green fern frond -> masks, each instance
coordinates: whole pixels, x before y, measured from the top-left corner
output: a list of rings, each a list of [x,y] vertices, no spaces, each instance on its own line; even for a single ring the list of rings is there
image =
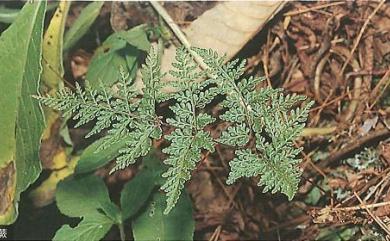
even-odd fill
[[[141,99],[138,98],[139,92],[135,91],[131,80],[128,73],[120,69],[120,78],[116,86],[117,91],[114,94],[102,86],[98,89],[91,89],[87,83],[84,91],[77,82],[76,85],[76,91],[73,92],[66,88],[60,89],[55,96],[36,97],[44,104],[55,109],[63,112],[63,115],[70,115],[74,114],[73,119],[78,121],[75,126],[76,128],[93,120],[97,121],[86,137],[99,133],[108,128],[107,134],[96,151],[101,151],[118,142],[124,139],[127,145],[117,153],[117,164],[111,171],[122,169],[135,162],[137,158],[144,156],[150,151],[152,140],[161,138],[162,132],[160,125],[161,121],[159,117],[155,114],[156,105],[162,97],[160,80],[163,76],[160,71],[159,60],[156,49],[152,48],[142,68],[142,72],[144,84],[143,95]]]
[[[174,70],[169,73],[178,80],[172,83],[176,87],[182,90],[177,93],[172,97],[179,102],[169,108],[175,113],[175,118],[168,118],[167,122],[177,129],[165,138],[171,142],[171,145],[163,150],[164,153],[169,154],[169,157],[163,162],[171,167],[162,176],[167,179],[161,189],[167,193],[167,206],[164,212],[167,215],[177,202],[186,181],[190,180],[191,172],[196,168],[196,163],[200,161],[202,148],[213,152],[214,143],[209,133],[205,132],[202,128],[214,121],[214,118],[207,114],[203,113],[198,114],[199,108],[203,108],[207,104],[213,99],[218,91],[210,90],[207,92],[203,90],[204,84],[199,83],[200,78],[204,76],[204,73],[198,72],[197,67],[190,54],[183,48],[178,48],[175,61],[173,64]],[[200,93],[204,93],[203,98],[199,98]]]
[[[160,139],[162,135],[161,122],[160,117],[156,115],[156,106],[163,97],[161,90],[162,86],[160,79],[164,76],[161,72],[160,67],[160,61],[156,48],[151,48],[150,52],[141,70],[143,83],[144,85],[142,98],[139,102],[137,110],[138,121],[131,127],[132,129],[126,138],[126,146],[119,151],[120,154],[116,161],[116,166],[109,172],[112,173],[117,170],[125,168],[131,164],[135,163],[138,158],[147,155],[152,146],[152,139]],[[126,103],[131,103],[130,98]]]
[[[253,152],[249,149],[236,151],[236,158],[230,162],[231,169],[227,183],[231,184],[240,177],[249,177],[261,175],[259,185],[264,186],[264,192],[269,190],[273,192],[280,191],[285,194],[291,199],[297,190],[300,176],[297,164],[301,160],[297,157],[301,149],[293,147],[293,142],[301,132],[308,115],[308,111],[312,103],[307,104],[302,108],[293,108],[296,104],[305,100],[305,96],[291,95],[284,95],[281,89],[274,89],[269,87],[256,90],[256,85],[261,82],[264,78],[250,78],[240,80],[244,71],[245,61],[235,60],[222,65],[224,58],[220,58],[217,53],[211,50],[194,49],[204,60],[207,65],[212,76],[226,97],[222,104],[226,111],[220,118],[233,124],[223,132],[219,140],[223,144],[241,147],[248,143],[251,136],[256,139]],[[271,140],[267,143],[264,135],[268,136]]]

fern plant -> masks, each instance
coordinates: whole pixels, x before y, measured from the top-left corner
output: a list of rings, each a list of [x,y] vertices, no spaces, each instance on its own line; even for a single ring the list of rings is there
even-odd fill
[[[150,151],[153,139],[162,139],[161,125],[171,125],[175,130],[163,137],[171,144],[162,151],[169,156],[164,162],[169,167],[163,175],[165,182],[161,187],[167,194],[167,204],[164,214],[169,213],[178,201],[185,184],[191,177],[191,173],[201,159],[202,151],[213,152],[216,144],[224,144],[236,148],[236,156],[230,163],[231,170],[226,183],[231,184],[241,177],[260,176],[259,185],[264,187],[264,193],[269,190],[273,193],[280,191],[292,199],[298,187],[300,173],[297,165],[300,161],[298,156],[302,148],[294,147],[294,141],[303,129],[312,102],[306,103],[302,108],[294,106],[306,99],[303,95],[283,95],[283,89],[257,88],[262,78],[242,78],[245,62],[236,60],[226,63],[224,57],[220,57],[215,51],[196,48],[191,50],[202,58],[209,69],[202,71],[193,59],[191,53],[182,47],[178,49],[173,67],[169,74],[174,80],[169,84],[178,91],[172,94],[163,94],[161,78],[165,75],[160,72],[158,51],[152,48],[142,69],[144,87],[141,93],[136,91],[127,75],[122,72],[120,82],[115,86],[116,91],[106,89],[102,86],[98,91],[87,86],[83,91],[78,84],[75,93],[66,88],[61,90],[54,96],[37,97],[42,103],[60,111],[66,115],[75,114],[73,118],[77,121],[76,127],[96,119],[96,123],[86,137],[108,130],[99,149],[103,149],[125,138],[127,146],[118,152],[116,165],[111,172],[125,168]],[[205,113],[205,107],[218,95],[226,96],[221,104],[226,111],[217,118]],[[216,118],[229,122],[229,127],[215,140],[204,128],[215,122]],[[156,114],[157,105],[169,99],[176,101],[170,107],[174,116],[163,121],[162,117]]]

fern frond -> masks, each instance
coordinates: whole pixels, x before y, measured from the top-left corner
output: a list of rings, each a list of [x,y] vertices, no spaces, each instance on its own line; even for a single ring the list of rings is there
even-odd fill
[[[123,139],[126,140],[126,145],[117,155],[117,164],[111,171],[122,169],[135,162],[137,158],[146,155],[150,150],[152,139],[157,139],[161,138],[162,132],[160,125],[161,120],[155,113],[156,105],[162,97],[160,80],[162,76],[159,65],[159,60],[156,49],[152,48],[142,69],[143,80],[145,87],[143,90],[144,95],[140,100],[139,93],[133,89],[133,85],[128,73],[120,69],[120,78],[116,86],[117,91],[113,94],[101,85],[100,89],[91,89],[87,83],[84,91],[77,82],[76,85],[76,91],[73,92],[66,88],[60,89],[55,96],[36,97],[44,104],[57,110],[62,111],[64,115],[70,115],[74,114],[73,119],[78,121],[75,126],[76,128],[93,120],[97,121],[86,137],[99,133],[108,128],[107,134],[96,151],[101,151]]]
[[[273,192],[280,191],[285,194],[291,199],[298,187],[299,175],[297,164],[300,160],[297,156],[301,149],[293,147],[293,142],[301,132],[307,117],[311,103],[307,104],[301,109],[292,107],[306,98],[296,95],[284,95],[282,89],[274,89],[269,87],[256,90],[256,85],[261,82],[264,78],[256,78],[240,79],[244,71],[245,62],[236,60],[223,64],[224,58],[220,58],[216,52],[209,50],[194,49],[209,67],[215,82],[220,88],[226,97],[222,104],[226,111],[220,118],[233,124],[227,130],[223,131],[219,140],[223,144],[241,147],[248,143],[250,136],[256,139],[253,153],[249,150],[237,150],[235,159],[230,162],[231,169],[227,183],[231,184],[240,177],[249,177],[261,175],[259,185],[264,186],[264,192],[269,190]],[[272,139],[267,143],[264,135]]]
[[[186,181],[190,179],[192,170],[196,168],[196,163],[200,161],[202,148],[213,152],[214,143],[209,133],[205,132],[202,128],[214,121],[214,118],[207,114],[203,113],[199,113],[198,109],[202,108],[212,100],[218,92],[214,89],[204,90],[205,85],[197,82],[204,74],[197,71],[197,66],[187,51],[183,48],[178,48],[176,56],[176,60],[173,64],[174,70],[169,73],[178,80],[172,83],[176,87],[182,90],[177,93],[172,97],[179,102],[169,108],[175,113],[175,118],[168,118],[167,122],[177,129],[165,138],[171,142],[171,145],[163,150],[164,153],[169,154],[169,157],[163,162],[171,167],[162,176],[167,179],[161,189],[167,193],[167,206],[164,212],[166,214],[170,212],[177,202]],[[200,93],[204,93],[203,98],[199,98]]]
[[[160,118],[156,115],[156,106],[163,96],[161,91],[162,85],[160,79],[164,76],[161,72],[160,67],[160,61],[156,49],[152,47],[141,70],[143,83],[144,84],[142,100],[140,100],[136,110],[139,118],[132,127],[132,131],[126,136],[127,139],[126,146],[120,150],[116,162],[116,166],[109,172],[111,173],[117,170],[125,168],[136,161],[140,157],[145,156],[150,151],[152,144],[152,139],[159,139],[162,135],[161,122]],[[123,88],[126,92],[128,89]],[[129,99],[128,103],[132,103]],[[131,107],[128,108],[132,111]]]

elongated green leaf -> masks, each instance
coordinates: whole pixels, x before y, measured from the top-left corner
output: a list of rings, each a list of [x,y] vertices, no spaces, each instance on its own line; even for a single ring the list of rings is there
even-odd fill
[[[69,178],[59,183],[57,188],[56,199],[59,210],[64,214],[71,217],[77,217],[88,216],[91,214],[99,213],[98,209],[102,209],[108,216],[119,216],[118,211],[113,206],[108,194],[108,191],[102,179],[93,175],[86,176]]]
[[[183,192],[175,208],[167,215],[163,214],[165,207],[165,195],[159,193],[155,193],[152,200],[149,204],[147,209],[139,216],[134,220],[132,225],[133,229],[133,233],[135,240],[193,240],[194,224],[192,216],[192,209],[191,202],[187,194]]]
[[[93,143],[84,150],[76,167],[75,173],[79,174],[93,171],[98,168],[103,166],[115,158],[119,154],[119,150],[126,146],[126,140],[120,141],[111,145],[105,149],[97,152],[98,149],[104,141],[102,138]]]
[[[86,77],[92,88],[100,88],[100,81],[106,86],[111,86],[120,79],[120,74],[119,70],[122,66],[130,75],[130,79],[134,77],[138,67],[138,59],[142,52],[150,44],[147,40],[146,33],[143,26],[139,26],[127,31],[118,32],[113,34],[109,37],[104,42],[96,51],[90,63]]]
[[[72,228],[68,225],[64,225],[57,231],[53,240],[56,241],[96,241],[101,240],[104,236],[110,229],[114,222],[106,216],[98,213],[95,213],[85,218],[74,228]]]
[[[98,1],[100,2],[95,2],[91,3],[81,11],[80,15],[70,28],[65,35],[64,40],[64,51],[65,51],[73,47],[76,42],[87,32],[95,20],[98,16],[100,12],[100,10],[104,3],[104,1]]]
[[[0,6],[0,22],[8,24],[12,23],[17,17],[21,10],[22,9],[14,8],[9,8],[2,6]],[[57,4],[56,2],[47,4],[47,8],[46,11],[49,11],[55,8]]]
[[[42,63],[43,67],[42,78],[41,93],[45,94],[56,91],[63,83],[62,78],[64,74],[62,49],[63,43],[63,37],[67,15],[70,5],[70,1],[61,1],[58,6],[51,20],[47,30],[44,36],[42,53],[43,55]],[[43,144],[59,131],[59,127],[53,128],[60,117],[59,113],[51,109],[45,108],[44,107],[47,126],[42,136]],[[63,148],[56,151],[56,154],[60,154],[65,157]],[[54,167],[56,163],[52,164]],[[52,150],[53,154],[55,151]]]
[[[41,58],[41,45],[43,24],[46,2],[42,1],[37,1],[33,3],[26,3],[15,21],[7,30],[3,32],[0,38],[0,85],[3,91],[0,97],[0,171],[1,177],[6,179],[1,181],[3,182],[0,195],[0,224],[8,224],[13,222],[17,215],[17,204],[21,192],[25,190],[38,176],[41,170],[41,166],[38,155],[40,137],[43,127],[43,118],[38,103],[32,99],[32,95],[37,94],[38,84],[40,78],[41,68],[40,64]]]

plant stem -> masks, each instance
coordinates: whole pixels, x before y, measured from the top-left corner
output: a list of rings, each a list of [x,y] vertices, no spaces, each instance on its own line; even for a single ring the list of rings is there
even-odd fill
[[[191,45],[190,43],[183,32],[182,32],[180,28],[174,21],[171,17],[161,5],[160,3],[152,1],[149,2],[156,11],[164,20],[171,29],[172,31],[193,57],[195,61],[199,64],[200,67],[204,70],[208,69],[208,66],[204,63],[202,58],[196,53],[191,49]]]
[[[125,237],[124,227],[122,222],[120,223],[118,223],[118,225],[120,233],[120,237],[121,241],[125,241],[126,240]]]
[[[327,135],[331,134],[336,131],[336,127],[319,127],[317,128],[304,128],[300,136],[305,136],[305,137],[309,136],[322,135]]]

